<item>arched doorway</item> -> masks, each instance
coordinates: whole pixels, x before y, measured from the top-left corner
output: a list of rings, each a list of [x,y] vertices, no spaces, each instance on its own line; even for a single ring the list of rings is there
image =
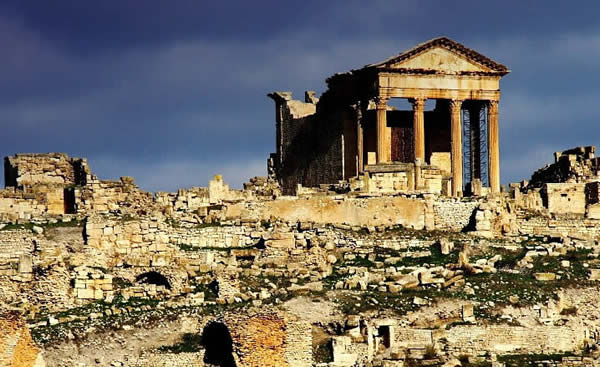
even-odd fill
[[[204,362],[221,367],[236,367],[235,361],[233,357],[233,341],[227,326],[219,322],[211,322],[203,328],[202,340],[205,350]]]

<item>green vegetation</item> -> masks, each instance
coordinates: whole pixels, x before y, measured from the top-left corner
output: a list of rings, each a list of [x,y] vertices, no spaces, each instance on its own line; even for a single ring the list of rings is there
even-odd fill
[[[183,251],[191,252],[194,251],[221,251],[228,252],[232,250],[248,250],[255,249],[255,247],[253,246],[247,246],[225,247],[205,247],[195,246],[188,244],[177,244],[178,247]]]
[[[118,277],[114,277],[113,280],[113,287],[116,289],[124,289],[133,286],[133,283],[130,281],[124,278]]]
[[[127,300],[120,295],[114,298],[113,303],[109,303],[103,300],[95,301],[88,304],[52,314],[52,316],[56,318],[71,317],[76,317],[87,316],[93,313],[103,313],[108,309],[115,307],[119,308],[130,307],[134,308],[144,306],[155,306],[159,302],[156,300],[132,297]],[[46,311],[38,314],[35,319],[29,321],[38,322],[47,319],[50,314]]]
[[[223,223],[219,222],[203,222],[205,223],[198,224],[193,228],[195,228],[199,229],[211,227],[222,227],[223,225]]]
[[[54,223],[49,222],[45,223],[36,223],[32,222],[22,223],[10,223],[1,228],[0,231],[23,230],[27,230],[32,231],[34,226],[42,227],[45,230],[54,228],[71,227],[81,227],[83,224],[83,222],[79,220],[73,219],[70,221],[58,221]]]
[[[385,309],[394,312],[398,315],[403,315],[410,311],[416,311],[420,306],[413,303],[414,297],[418,297],[433,302],[437,298],[449,298],[451,293],[436,288],[428,289],[416,288],[403,291],[399,293],[380,292],[375,290],[359,291],[348,291],[338,292],[334,295],[326,295],[329,299],[337,303],[341,311],[345,314],[354,314],[368,311]]]
[[[461,355],[457,358],[460,362],[462,367],[490,367],[492,366],[492,362],[488,361],[480,360],[482,361],[471,361],[471,357],[470,359],[469,356],[465,355]]]
[[[563,354],[520,354],[506,355],[498,356],[498,361],[503,363],[507,366],[515,367],[536,366],[542,361],[561,361],[563,357],[568,357],[574,355],[571,353],[565,353]]]
[[[184,333],[181,339],[178,343],[171,346],[162,346],[157,350],[162,353],[173,353],[177,354],[182,353],[192,353],[199,352],[204,349],[202,341],[202,337],[200,334],[192,333]]]
[[[333,362],[333,356],[331,342],[330,340],[326,340],[326,341],[317,345],[313,347],[313,358],[315,363],[328,363]]]
[[[437,357],[437,352],[435,349],[434,345],[430,344],[425,346],[424,359],[433,359]]]
[[[432,245],[429,249],[431,255],[423,257],[404,257],[397,263],[393,265],[398,266],[420,266],[424,264],[439,265],[444,265],[458,262],[458,251],[454,251],[447,255],[443,255],[439,246],[437,245]]]

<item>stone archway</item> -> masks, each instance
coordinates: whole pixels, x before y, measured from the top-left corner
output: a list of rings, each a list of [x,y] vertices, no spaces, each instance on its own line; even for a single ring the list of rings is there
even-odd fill
[[[233,356],[233,340],[228,328],[225,324],[214,321],[205,326],[202,335],[202,342],[205,348],[204,362],[221,367],[237,367]]]
[[[159,286],[163,286],[170,291],[171,285],[168,279],[163,275],[155,271],[149,271],[141,274],[136,277],[136,283],[153,284]]]

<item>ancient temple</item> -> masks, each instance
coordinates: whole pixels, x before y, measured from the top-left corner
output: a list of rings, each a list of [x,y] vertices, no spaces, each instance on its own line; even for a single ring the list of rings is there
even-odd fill
[[[268,95],[276,101],[276,152],[270,158],[270,170],[287,192],[294,192],[299,184],[305,187],[314,187],[346,180],[359,183],[353,186],[356,190],[371,191],[426,191],[454,196],[500,190],[498,118],[498,105],[500,98],[500,78],[510,72],[507,67],[444,36],[421,44],[386,60],[344,73],[336,74],[327,79],[328,89],[318,100],[313,92],[307,92],[304,102],[291,99],[290,92],[275,92]],[[404,111],[395,108],[389,103],[395,98],[406,99],[411,103],[413,109]],[[427,112],[425,107],[428,100],[435,100],[435,107]]]

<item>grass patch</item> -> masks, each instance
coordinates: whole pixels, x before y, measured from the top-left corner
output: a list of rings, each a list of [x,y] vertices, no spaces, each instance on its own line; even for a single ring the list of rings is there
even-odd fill
[[[24,230],[33,231],[33,227],[36,226],[43,228],[44,230],[48,229],[68,227],[81,227],[83,224],[83,222],[79,220],[74,219],[68,222],[58,221],[54,223],[46,222],[48,223],[35,223],[31,222],[23,223],[11,223],[7,224],[2,228],[0,230],[1,231]]]
[[[460,362],[462,367],[490,367],[492,366],[492,362],[488,361],[471,361],[471,359],[466,355],[461,355],[457,358]]]
[[[247,246],[225,247],[203,247],[195,246],[188,244],[177,244],[178,248],[183,251],[189,252],[202,251],[222,251],[227,252],[233,250],[247,250],[256,249],[256,247],[254,246]]]
[[[113,280],[113,286],[117,289],[124,289],[133,286],[134,284],[130,281],[124,278],[118,277],[114,277]]]
[[[317,345],[313,348],[313,359],[315,363],[328,363],[333,362],[333,355],[332,348],[330,339],[324,342]]]
[[[567,357],[575,355],[572,353],[565,353],[561,354],[522,354],[504,355],[498,356],[498,361],[503,363],[507,366],[515,367],[530,366],[534,366],[543,361],[555,361],[553,362],[561,361],[563,357]]]
[[[183,353],[194,353],[199,352],[204,349],[202,341],[202,337],[200,334],[192,333],[184,333],[181,339],[178,343],[171,346],[162,346],[157,349],[161,353],[172,353],[176,354]]]

